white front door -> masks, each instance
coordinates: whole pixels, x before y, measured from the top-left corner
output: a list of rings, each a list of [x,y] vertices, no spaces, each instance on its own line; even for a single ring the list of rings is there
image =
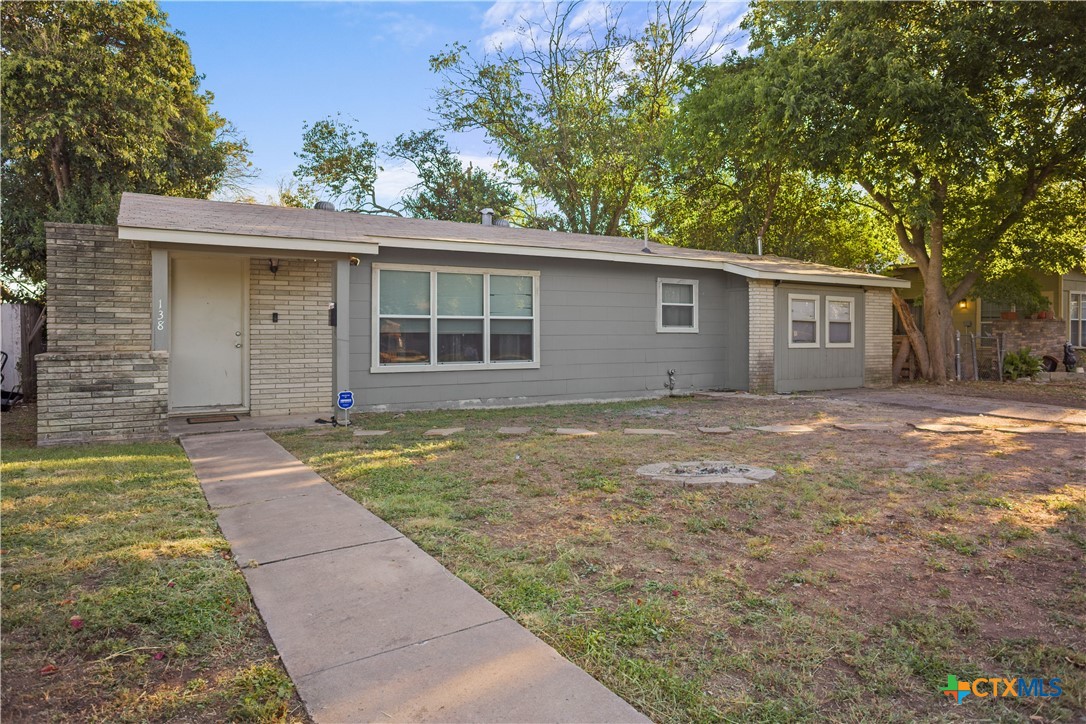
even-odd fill
[[[244,273],[248,260],[239,257],[178,255],[171,258],[170,292],[171,302],[171,335],[169,369],[169,395],[171,408],[239,408],[245,400],[244,377],[245,346],[247,339],[244,328]]]

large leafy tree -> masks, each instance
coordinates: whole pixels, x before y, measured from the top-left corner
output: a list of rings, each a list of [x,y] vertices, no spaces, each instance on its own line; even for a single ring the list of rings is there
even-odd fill
[[[436,113],[454,130],[482,129],[497,149],[524,194],[543,201],[525,209],[525,224],[593,234],[616,234],[643,226],[641,213],[647,209],[677,96],[681,90],[683,66],[700,63],[713,48],[699,26],[699,10],[688,3],[658,3],[649,22],[637,32],[625,31],[619,12],[608,3],[592,22],[582,22],[582,4],[574,2],[545,5],[546,18],[540,22],[525,21],[515,29],[517,41],[478,58],[459,42],[431,58],[431,67],[444,81],[437,94]]]
[[[1008,265],[1031,263],[1059,271],[1083,260],[1086,211],[1082,183],[1086,169],[1086,5],[1069,3],[794,3],[771,1],[755,2],[746,20],[752,54],[743,71],[756,99],[750,123],[768,158],[783,158],[791,168],[828,176],[859,186],[892,227],[901,250],[917,265],[924,280],[925,343],[933,378],[945,380],[950,369],[951,309],[985,276],[1004,273]],[[724,66],[707,77],[699,93],[710,99],[723,97],[733,85],[734,66]],[[707,118],[702,132],[724,138],[724,130]]]
[[[480,209],[491,207],[501,216],[510,215],[517,194],[496,175],[463,162],[440,134],[433,130],[401,134],[392,142],[383,146],[373,141],[351,121],[335,116],[304,125],[302,150],[296,154],[300,161],[294,175],[299,187],[279,196],[283,202],[292,205],[300,198],[310,199],[322,196],[335,202],[340,208],[360,213],[391,215],[477,223]],[[385,160],[409,164],[419,181],[395,201],[385,204],[377,199],[376,182]]]
[[[201,91],[186,43],[153,1],[135,0],[125,2],[4,2],[0,7],[3,34],[0,69],[0,96],[4,121],[2,131],[3,273],[36,283],[44,279],[44,220],[90,223],[114,223],[120,192],[128,190],[202,198],[249,175],[248,147],[226,120],[210,110],[212,94]]]

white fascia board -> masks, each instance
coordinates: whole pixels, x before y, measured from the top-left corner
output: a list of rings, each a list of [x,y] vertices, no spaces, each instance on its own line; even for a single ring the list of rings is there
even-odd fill
[[[625,253],[546,247],[536,247],[485,242],[377,237],[371,237],[383,247],[393,248],[464,252],[487,254],[505,254],[519,256],[593,260],[695,268],[722,269],[722,262],[714,260],[703,260],[672,257],[637,252]]]
[[[860,277],[848,277],[814,273],[810,274],[799,274],[784,272],[768,272],[726,262],[722,264],[725,271],[749,278],[779,281],[790,281],[799,283],[820,284],[843,286],[905,288],[912,286],[908,281],[875,275]]]
[[[286,252],[304,251],[309,252],[323,252],[350,255],[364,254],[369,255],[376,255],[379,249],[377,243],[321,240],[268,236],[155,229],[119,226],[117,235],[120,239],[145,241],[163,244],[180,244],[242,249],[280,250]]]

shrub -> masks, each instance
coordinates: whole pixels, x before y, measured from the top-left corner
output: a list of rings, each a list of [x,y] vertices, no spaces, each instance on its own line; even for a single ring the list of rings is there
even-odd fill
[[[1018,351],[1017,353],[1009,352],[1004,355],[1003,368],[1004,377],[1013,381],[1025,377],[1033,378],[1042,371],[1041,359],[1031,354],[1031,350],[1027,347]]]

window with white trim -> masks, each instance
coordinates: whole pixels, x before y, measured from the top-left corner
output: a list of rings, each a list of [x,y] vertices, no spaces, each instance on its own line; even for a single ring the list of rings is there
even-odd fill
[[[657,332],[675,332],[696,333],[698,329],[698,280],[669,279],[657,278]]]
[[[825,347],[830,348],[851,348],[855,346],[854,333],[855,300],[850,297],[844,297],[826,296],[826,340]]]
[[[370,368],[374,371],[483,368],[509,366],[538,366],[538,272],[374,264],[374,352],[377,363]]]
[[[1068,340],[1076,347],[1086,347],[1086,293],[1080,292],[1070,292],[1068,315],[1069,325]]]
[[[819,348],[819,295],[789,293],[788,297],[789,311],[789,334],[788,347],[793,348]]]

